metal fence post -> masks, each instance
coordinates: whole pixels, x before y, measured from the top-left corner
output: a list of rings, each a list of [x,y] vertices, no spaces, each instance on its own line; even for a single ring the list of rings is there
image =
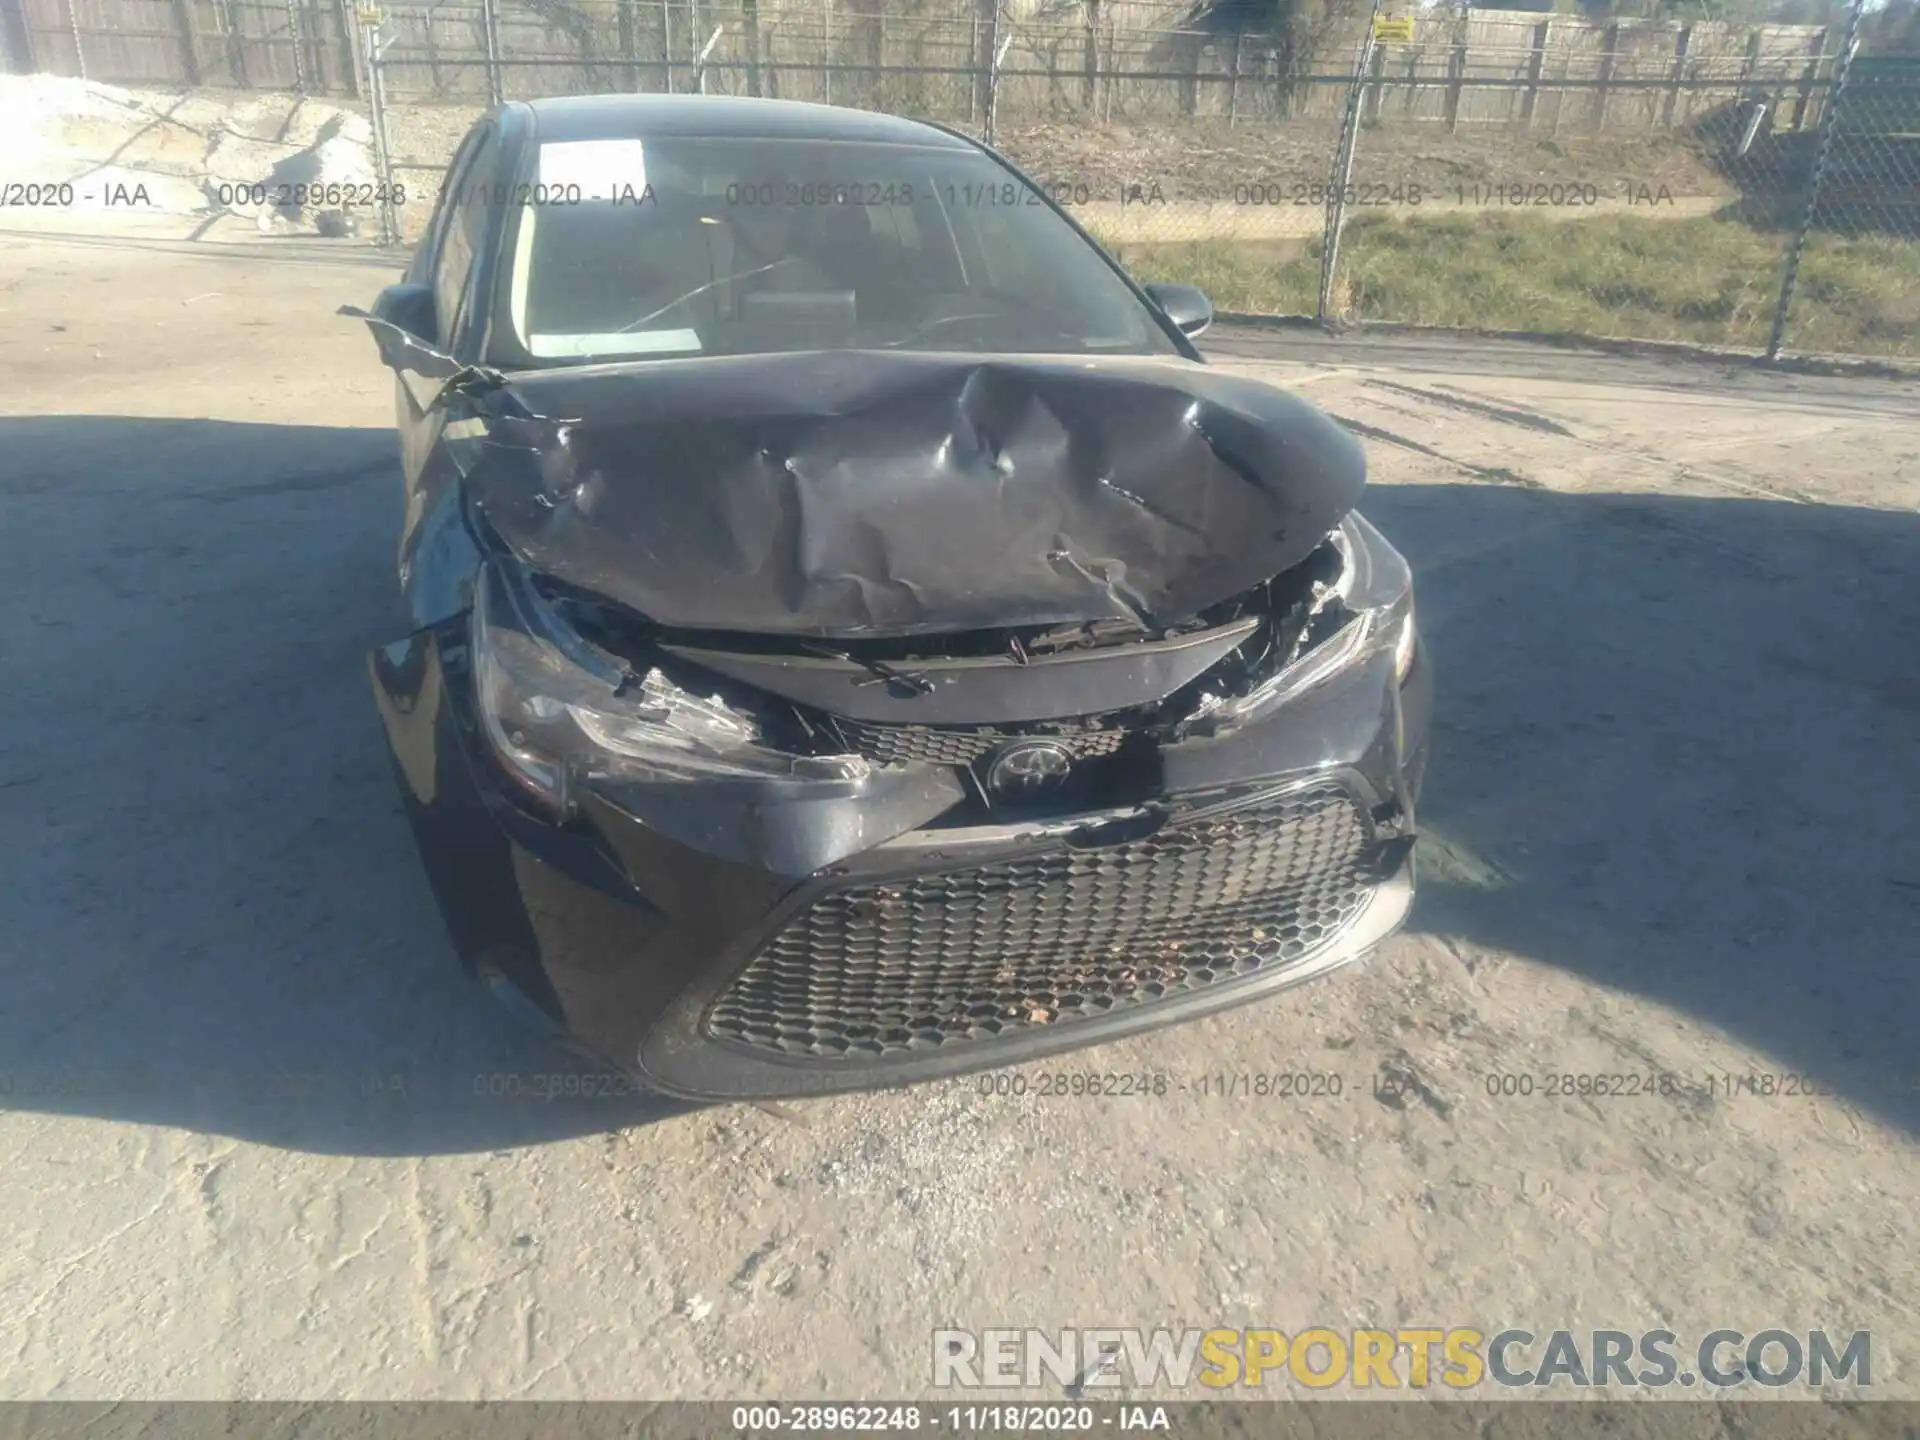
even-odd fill
[[[967,123],[971,126],[977,122],[980,103],[980,86],[978,80],[978,67],[981,50],[981,33],[979,17],[976,13],[971,19],[971,41],[969,53],[968,90],[968,106]]]
[[[661,6],[662,26],[662,48],[664,79],[664,88],[667,94],[675,93],[673,70],[671,6],[670,0],[662,0]]]
[[[1817,147],[1800,222],[1786,256],[1778,301],[1764,358],[1769,363],[1777,361],[1782,346],[1802,254],[1816,216],[1824,176],[1831,155],[1840,102],[1859,40],[1859,32],[1866,0],[1852,0],[1844,38],[1829,91],[1820,110]]]
[[[504,101],[499,53],[498,18],[495,0],[482,0],[481,9],[483,48],[490,105],[498,106]]]
[[[1242,46],[1243,34],[1236,30],[1231,58],[1231,68],[1227,94],[1227,118],[1230,129],[1237,121],[1239,83],[1241,76]]]
[[[394,171],[387,131],[384,81],[382,70],[381,15],[375,8],[361,11],[368,82],[367,89],[374,146],[374,157],[380,192],[380,244],[390,247],[400,239],[393,195]]]
[[[304,50],[305,46],[302,22],[302,7],[299,0],[286,0],[289,33],[292,49],[296,94],[307,94],[308,88]]]
[[[693,82],[696,93],[703,95],[707,94],[706,83],[706,75],[710,56],[724,34],[724,25],[717,25],[704,46],[700,49],[695,58],[693,77]]]
[[[985,58],[988,66],[982,106],[983,116],[983,138],[990,146],[993,142],[995,126],[999,58],[1003,51],[1000,41],[1000,0],[995,0],[987,16]]]
[[[757,98],[763,94],[763,82],[761,70],[761,39],[758,0],[743,0],[742,7],[743,38],[745,42],[745,58],[747,70],[747,94]]]
[[[76,8],[72,0],[67,0],[66,9],[75,49],[77,74],[83,80],[87,78],[87,70],[81,29],[78,21]]]
[[[1385,53],[1373,39],[1370,30],[1367,44],[1370,57],[1368,68],[1370,83],[1364,94],[1361,111],[1362,123],[1377,123],[1381,120],[1385,88]]]
[[[1323,327],[1329,327],[1329,313],[1344,220],[1345,196],[1350,181],[1364,92],[1369,82],[1369,71],[1375,54],[1374,21],[1378,17],[1381,0],[1375,0],[1352,77],[1344,111],[1342,128],[1331,173],[1323,239],[1323,252],[1315,321]]]

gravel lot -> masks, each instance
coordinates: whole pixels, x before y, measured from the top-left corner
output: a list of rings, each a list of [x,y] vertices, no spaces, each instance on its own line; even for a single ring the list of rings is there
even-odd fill
[[[789,1107],[688,1110],[635,1098],[539,1100],[503,1093],[579,1064],[518,1029],[459,979],[400,816],[361,664],[364,651],[397,633],[392,562],[399,507],[388,381],[362,328],[331,314],[391,278],[395,259],[312,241],[221,245],[0,234],[0,639],[11,705],[0,739],[0,840],[15,876],[5,899],[0,1115],[0,1397],[845,1398],[926,1394],[932,1326],[1378,1325],[1874,1330],[1875,1395],[1920,1399],[1916,945],[1920,853],[1911,811],[1920,763],[1920,412],[1913,386],[1451,343],[1217,335],[1218,357],[1303,390],[1366,435],[1378,482],[1366,510],[1411,555],[1440,686],[1420,902],[1410,929],[1366,964],[1251,1009],[1075,1056],[1074,1070],[1168,1075],[1164,1098],[989,1098],[973,1082]],[[1692,1082],[1672,1098],[1495,1097],[1502,1075],[1661,1073]],[[1343,1094],[1307,1101],[1197,1096],[1202,1075],[1338,1074]],[[1809,1076],[1823,1095],[1708,1092],[1708,1075]]]

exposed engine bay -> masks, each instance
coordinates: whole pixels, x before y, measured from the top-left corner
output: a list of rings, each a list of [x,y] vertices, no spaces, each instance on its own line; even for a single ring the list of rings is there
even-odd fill
[[[754,722],[761,745],[800,757],[857,757],[873,765],[939,764],[965,767],[973,796],[988,814],[1027,807],[1044,798],[1048,810],[1072,807],[1095,795],[1112,803],[1155,793],[1160,781],[1155,760],[1160,745],[1231,728],[1234,702],[1242,702],[1361,620],[1342,598],[1352,563],[1346,531],[1337,529],[1298,566],[1179,624],[1156,630],[1117,620],[965,632],[949,635],[827,642],[679,630],[654,624],[624,608],[550,579],[534,583],[540,598],[564,624],[623,673],[629,686],[673,686]],[[1108,689],[1089,673],[1105,668],[1133,694],[1140,690],[1142,653],[1172,660],[1162,671],[1171,687],[1145,703],[1070,715],[940,724],[894,718],[950,689],[949,711],[992,702],[1000,715],[1008,703],[991,676],[1030,688],[1034,673],[1071,664],[1080,696]],[[1072,760],[1076,784],[1024,797],[990,785],[980,765],[1012,742],[1027,738],[1057,742]],[[847,696],[880,696],[886,719],[848,713]]]

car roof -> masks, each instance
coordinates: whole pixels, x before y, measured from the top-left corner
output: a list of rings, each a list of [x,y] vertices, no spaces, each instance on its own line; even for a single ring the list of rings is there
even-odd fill
[[[744,97],[631,93],[549,98],[522,103],[532,118],[534,135],[542,141],[644,138],[651,136],[802,139],[927,146],[963,150],[975,148],[968,140],[932,125],[875,112],[805,102]]]

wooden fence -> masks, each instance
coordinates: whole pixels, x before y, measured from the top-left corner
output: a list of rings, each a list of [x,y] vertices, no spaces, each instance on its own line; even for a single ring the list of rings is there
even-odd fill
[[[352,0],[0,0],[0,37],[8,37],[3,58],[8,69],[82,77],[120,85],[161,88],[207,86],[320,94],[357,95]]]
[[[1263,42],[1144,23],[1179,13],[1161,3],[1103,4],[1098,29],[1023,0],[918,14],[881,11],[874,0],[664,0],[447,0],[381,7],[382,79],[387,97],[473,103],[554,93],[692,88],[856,104],[958,121],[978,120],[990,89],[1000,118],[1291,120],[1339,113],[1361,37],[1345,33],[1291,77]],[[1643,129],[1672,127],[1736,94],[1770,93],[1783,123],[1812,123],[1839,38],[1820,27],[1638,21],[1598,22],[1528,11],[1425,11],[1416,19],[1414,39],[1375,47],[1362,112],[1367,123]],[[0,0],[0,62],[17,71],[43,71],[141,87],[206,86],[353,96],[362,88],[354,41],[363,0]]]

